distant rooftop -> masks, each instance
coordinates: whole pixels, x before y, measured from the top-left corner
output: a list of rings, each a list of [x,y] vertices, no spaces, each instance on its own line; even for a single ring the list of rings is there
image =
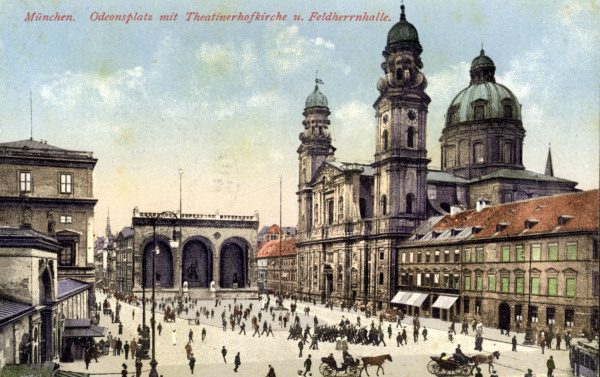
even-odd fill
[[[65,278],[67,279],[62,279],[58,281],[58,297],[59,299],[70,295],[79,291],[85,290],[90,287],[90,285],[73,279]]]
[[[296,250],[295,239],[282,239],[281,244],[279,240],[273,240],[269,241],[261,247],[257,254],[257,258],[279,257],[280,253],[280,243],[281,245],[281,256],[290,256],[296,254]]]
[[[38,141],[31,139],[26,139],[24,140],[0,143],[0,155],[22,155],[25,153],[30,155],[62,157],[79,158],[84,158],[93,159],[93,152],[68,150],[47,144],[47,141]]]
[[[27,304],[21,303],[8,299],[0,298],[0,325],[9,320],[15,317],[28,311],[33,309],[33,306]]]

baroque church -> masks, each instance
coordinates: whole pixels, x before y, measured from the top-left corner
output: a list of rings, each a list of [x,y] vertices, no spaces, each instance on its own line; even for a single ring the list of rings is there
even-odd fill
[[[507,203],[535,197],[576,191],[576,182],[554,177],[549,150],[545,174],[527,171],[522,163],[523,141],[526,133],[521,120],[522,105],[509,89],[495,80],[495,64],[483,51],[472,61],[469,86],[459,92],[449,105],[441,138],[441,170],[429,169],[426,144],[428,106],[431,100],[426,93],[427,81],[423,73],[422,50],[417,30],[406,18],[405,8],[402,4],[400,19],[388,33],[381,66],[384,72],[377,84],[379,96],[374,103],[376,123],[376,144],[373,162],[369,165],[335,160],[335,148],[332,144],[329,102],[317,84],[305,102],[303,126],[298,150],[299,166],[298,198],[299,210],[296,239],[299,295],[338,302],[371,303],[380,309],[388,306],[398,287],[397,267],[399,245],[418,227],[429,218],[475,207],[481,201],[491,204]]]

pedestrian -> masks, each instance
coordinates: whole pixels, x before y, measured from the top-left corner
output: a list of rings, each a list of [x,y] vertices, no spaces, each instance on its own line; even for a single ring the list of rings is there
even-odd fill
[[[225,363],[227,363],[226,358],[227,353],[227,349],[223,345],[221,352],[224,362]]]
[[[398,332],[396,339],[397,343],[397,347],[401,347],[399,346],[402,345],[402,336],[401,332]]]
[[[390,323],[388,326],[387,333],[388,331],[388,339],[391,339],[392,333],[392,328]]]
[[[117,338],[116,346],[117,352],[117,356],[120,356],[121,354],[122,346],[123,344],[120,338]]]
[[[543,337],[540,341],[540,345],[542,352],[543,355],[544,353],[544,351],[546,346],[546,342],[544,338]]]
[[[514,335],[512,339],[512,351],[515,352],[517,351],[517,342],[516,335]]]
[[[130,349],[130,344],[129,346],[128,341],[126,341],[124,347],[125,358],[127,361]]]
[[[268,330],[266,336],[268,337],[270,333],[273,337],[275,337],[273,332],[271,324],[268,325]]]
[[[303,357],[302,356],[303,346],[304,344],[302,340],[301,339],[298,343],[299,353],[299,358]]]
[[[237,353],[234,360],[234,366],[235,364],[234,372],[238,373],[238,369],[241,364],[240,356],[240,352],[237,352]]]
[[[418,329],[418,327],[414,327],[413,330],[413,335],[414,343],[417,343],[418,341],[419,334]]]
[[[162,325],[160,322],[157,327],[157,329],[160,337],[162,330]]]
[[[193,331],[194,330],[190,329],[188,335],[188,341],[191,343],[193,343]]]
[[[201,333],[201,337],[202,343],[205,339],[206,335],[206,330],[203,326]]]
[[[118,335],[122,335],[123,333],[123,324],[121,323],[119,323],[118,328]]]
[[[559,350],[561,349],[562,335],[559,331],[556,336],[556,349]]]
[[[177,334],[175,329],[173,329],[172,334],[172,342],[173,346],[175,346],[177,341]]]
[[[565,342],[565,346],[567,350],[570,349],[571,345],[571,336],[570,331],[567,331],[567,332],[564,337]]]
[[[130,350],[132,358],[132,359],[136,357],[137,347],[137,341],[136,343],[135,339],[132,339],[131,343],[130,341]]]
[[[556,368],[555,365],[553,358],[553,356],[549,356],[551,357],[548,359],[546,364],[547,368],[547,377],[553,377],[553,370]]]
[[[86,368],[86,370],[87,370],[91,361],[91,351],[88,347],[88,349],[86,349],[84,356],[84,360]]]
[[[533,369],[528,369],[527,373],[523,376],[526,377],[533,377],[532,370]]]
[[[135,316],[135,309],[132,309],[132,322],[134,320]]]
[[[116,356],[117,354],[116,346],[117,342],[117,338],[115,338],[113,337],[111,342],[110,345],[111,349],[112,347],[113,352],[113,356]]]
[[[244,335],[246,335],[245,326],[246,328],[245,322],[242,322],[240,325],[240,330],[239,334],[242,334],[243,331]]]
[[[127,377],[128,372],[127,371],[127,365],[123,363],[122,366],[121,376],[123,377]]]
[[[190,343],[188,342],[185,346],[184,348],[186,352],[186,358],[189,359],[192,353],[192,347]]]
[[[483,377],[483,374],[481,372],[481,368],[477,367],[476,369],[477,371],[474,376],[475,377]]]
[[[428,332],[425,326],[424,325],[422,332],[423,340],[425,341],[427,340],[427,336]]]
[[[267,366],[269,367],[268,374],[267,373],[266,377],[276,377],[276,375],[274,369],[271,365]]]
[[[310,353],[304,363],[304,366],[305,370],[303,374],[303,376],[305,376],[310,372],[312,364],[311,355]]]
[[[142,369],[143,364],[142,363],[140,357],[136,358],[135,366],[136,370],[136,377],[141,377]]]
[[[192,352],[189,357],[189,365],[191,373],[192,375],[194,371],[194,365],[195,367],[196,360]]]
[[[450,329],[448,332],[448,338],[451,343],[453,343],[453,335],[454,335],[452,331]]]

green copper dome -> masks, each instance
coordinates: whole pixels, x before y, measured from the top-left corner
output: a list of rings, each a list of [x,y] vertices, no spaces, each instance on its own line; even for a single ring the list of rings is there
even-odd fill
[[[313,92],[307,97],[305,105],[305,108],[320,107],[328,107],[328,101],[326,96],[319,91],[319,89],[318,85],[315,85],[315,88]]]
[[[495,65],[491,58],[488,57],[485,53],[483,49],[481,49],[480,54],[480,55],[473,59],[471,66],[471,69],[483,67],[495,67]]]
[[[410,46],[421,47],[419,41],[418,33],[416,28],[410,23],[406,19],[404,8],[404,4],[401,7],[401,14],[400,21],[393,26],[388,33],[387,40],[387,45],[406,45]]]

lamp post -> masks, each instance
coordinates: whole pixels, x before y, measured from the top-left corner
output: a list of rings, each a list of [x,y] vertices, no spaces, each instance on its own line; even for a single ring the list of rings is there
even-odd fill
[[[529,259],[528,271],[529,279],[528,300],[527,313],[527,320],[525,332],[525,336],[523,344],[528,345],[532,345],[535,343],[533,335],[533,332],[531,320],[532,320],[531,315],[531,301],[532,279],[531,273],[532,267],[532,249],[530,244],[529,250],[530,248]]]
[[[158,377],[158,373],[156,368],[157,364],[155,352],[155,336],[156,330],[155,311],[156,303],[155,298],[156,284],[155,261],[155,255],[161,252],[157,245],[156,238],[156,226],[161,216],[168,215],[169,217],[163,219],[177,220],[178,218],[177,214],[171,211],[164,211],[152,218],[153,234],[152,272],[152,291],[151,324],[152,338],[151,359],[150,363],[151,369],[149,375],[151,377]],[[176,247],[178,246],[176,231],[174,227],[172,241],[169,246]],[[176,221],[173,224],[175,227]]]

